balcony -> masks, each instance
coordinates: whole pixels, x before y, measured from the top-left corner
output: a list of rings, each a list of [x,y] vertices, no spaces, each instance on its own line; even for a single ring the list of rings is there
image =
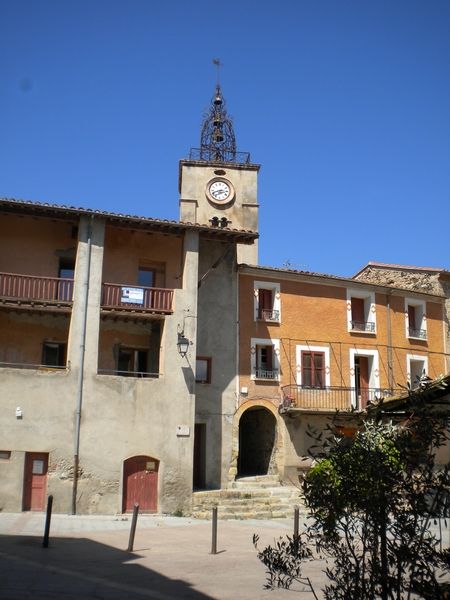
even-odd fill
[[[278,380],[278,369],[270,369],[272,370],[258,368],[256,369],[255,370],[255,380]]]
[[[367,321],[368,322],[361,322],[352,320],[351,323],[351,331],[362,332],[371,333],[375,333],[375,324],[376,323]]]
[[[170,289],[130,286],[119,284],[102,283],[102,295],[101,306],[102,310],[139,313],[144,313],[171,314],[173,311],[173,300],[174,290]]]
[[[264,321],[274,322],[279,323],[280,319],[280,311],[271,309],[261,308],[258,313],[258,319]]]
[[[422,329],[408,328],[408,335],[410,338],[414,338],[424,340],[428,339],[427,338],[427,331],[424,329]]]
[[[73,279],[66,279],[50,277],[45,277],[6,273],[0,273],[0,305],[18,306],[26,308],[32,308],[36,306],[47,307],[70,308],[73,298]]]
[[[291,409],[295,409],[311,411],[322,411],[349,410],[353,405],[359,409],[364,408],[369,401],[373,401],[379,398],[391,396],[395,390],[375,388],[362,388],[332,387],[334,386],[320,388],[292,385],[282,387],[283,397],[281,411],[286,413]]]

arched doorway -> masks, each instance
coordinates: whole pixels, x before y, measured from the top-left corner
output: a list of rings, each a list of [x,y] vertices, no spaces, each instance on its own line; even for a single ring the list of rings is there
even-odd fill
[[[265,408],[261,407],[252,407],[245,411],[242,415],[239,422],[239,437],[238,476],[263,475],[268,474],[275,443],[276,424],[276,420],[273,414]]]
[[[123,512],[127,512],[132,511],[135,503],[139,504],[140,512],[157,512],[158,473],[159,461],[148,456],[141,456],[130,457],[124,462],[123,481],[123,504],[122,508]]]

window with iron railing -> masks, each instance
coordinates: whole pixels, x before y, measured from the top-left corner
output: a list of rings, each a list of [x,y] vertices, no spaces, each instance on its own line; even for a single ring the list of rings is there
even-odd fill
[[[376,334],[376,329],[375,297],[373,292],[366,292],[362,290],[347,290],[348,324],[348,331],[358,333],[365,333]]]
[[[423,340],[427,339],[426,319],[425,312],[425,302],[419,301],[413,301],[406,299],[406,319],[407,337]]]
[[[276,323],[280,322],[281,313],[280,296],[280,283],[275,283],[254,281],[254,299],[255,319]]]
[[[280,368],[278,356],[279,346],[279,340],[273,340],[252,339],[251,369],[252,379],[259,380],[278,380],[280,375]]]

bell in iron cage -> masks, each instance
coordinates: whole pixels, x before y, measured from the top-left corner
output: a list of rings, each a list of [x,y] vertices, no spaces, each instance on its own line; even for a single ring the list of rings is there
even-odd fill
[[[214,104],[217,105],[221,105],[222,103],[222,99],[220,93],[216,93],[215,99],[214,100]]]
[[[224,141],[224,137],[222,131],[218,128],[217,127],[214,131],[213,135],[213,139],[215,143]]]
[[[213,125],[216,127],[220,127],[222,125],[222,121],[221,116],[219,113],[215,113],[213,121]]]

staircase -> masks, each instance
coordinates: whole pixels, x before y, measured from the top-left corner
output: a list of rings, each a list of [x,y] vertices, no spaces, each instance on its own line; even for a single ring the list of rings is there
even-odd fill
[[[201,491],[193,493],[192,516],[196,518],[207,519],[211,518],[212,508],[218,505],[218,519],[259,519],[288,518],[293,516],[295,506],[301,506],[300,489],[291,485],[282,485],[276,476],[266,475],[262,476],[244,477],[236,480],[229,489]]]

